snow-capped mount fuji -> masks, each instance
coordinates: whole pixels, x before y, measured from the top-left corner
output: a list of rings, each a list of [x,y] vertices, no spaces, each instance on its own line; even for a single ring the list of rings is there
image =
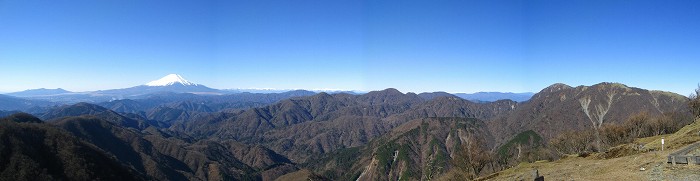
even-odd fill
[[[198,86],[198,84],[193,83],[185,79],[181,76],[177,74],[169,74],[162,78],[157,80],[152,81],[144,85],[149,86],[169,86],[177,84],[179,84],[187,86]]]
[[[95,91],[94,93],[111,96],[116,99],[120,99],[124,98],[135,97],[161,92],[182,93],[207,94],[221,94],[222,91],[204,86],[204,85],[194,83],[187,80],[181,76],[177,74],[169,74],[159,79],[149,82],[143,85],[133,87],[129,88]]]

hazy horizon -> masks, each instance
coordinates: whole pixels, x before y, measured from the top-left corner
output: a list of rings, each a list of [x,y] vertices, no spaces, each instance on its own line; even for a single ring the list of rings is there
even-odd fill
[[[395,88],[403,92],[537,92],[553,83],[562,83],[572,86],[596,84],[602,82],[616,82],[643,89],[668,91],[688,96],[699,84],[697,68],[700,58],[700,11],[695,10],[700,4],[696,1],[399,1],[159,1],[147,3],[135,0],[119,1],[28,1],[2,1],[0,7],[0,66],[5,69],[0,74],[1,92],[5,93],[40,88],[61,88],[76,92],[124,88],[141,85],[171,73],[178,73],[193,82],[220,89],[270,88],[275,89],[328,89],[369,91]]]
[[[224,90],[248,90],[271,91],[277,91],[281,92],[298,90],[317,91],[337,92],[344,91],[354,91],[359,93],[366,92],[375,91],[379,91],[392,88],[393,87],[387,87],[382,89],[372,90],[360,90],[356,89],[348,90],[343,89],[321,88],[258,88],[254,87],[248,88],[222,88],[210,87],[215,89]],[[77,90],[79,91],[70,90],[60,87],[51,88],[43,87],[33,88],[23,90],[11,91],[8,92],[0,91],[0,94],[18,92],[30,90],[47,89],[62,89],[67,91],[76,92],[83,92],[100,91],[98,90]],[[512,92],[490,91],[478,91],[476,92],[449,92],[447,93],[455,94],[464,93],[468,94],[479,93],[489,93],[493,92],[496,93],[513,93],[517,94],[528,93],[536,93],[534,92]],[[116,88],[100,89],[101,90],[118,89],[129,88],[129,87],[115,87]],[[422,92],[412,92],[415,93],[421,93],[442,92],[446,91],[434,90],[436,91]],[[147,84],[141,84],[139,85],[134,85],[130,87],[146,85]],[[411,91],[404,91],[398,90],[404,93],[407,93]],[[197,82],[191,82],[197,84]]]
[[[316,91],[331,92],[353,91],[357,93],[364,93],[372,91],[379,91],[392,88],[394,87],[388,87],[380,89],[372,90],[360,90],[356,89],[352,90],[334,89],[328,88],[283,88],[279,89],[275,88],[224,88],[210,87],[215,89],[224,90],[253,90],[277,92],[282,92],[298,90]],[[465,92],[450,92],[438,90],[421,92],[404,91],[396,88],[393,88],[398,90],[403,93],[417,93],[415,94],[423,93],[446,92],[452,94],[466,94],[489,93],[501,93],[524,94],[534,94],[539,92],[541,90],[529,92],[518,92],[496,91],[487,91]],[[144,86],[145,82],[144,84],[135,85],[127,87],[122,87],[94,90],[75,91],[59,87],[53,88],[48,88],[44,87],[27,89],[23,90],[6,92],[0,91],[0,94],[19,92],[28,90],[45,89],[63,89],[67,91],[76,92],[87,92],[105,90],[116,89],[120,89],[132,87],[137,86]],[[593,86],[591,85],[573,85],[565,84],[573,87],[582,86]],[[198,85],[199,83],[191,81],[185,78],[187,80]],[[553,83],[550,85],[557,84],[559,83]],[[636,87],[628,85],[626,86],[632,87]],[[680,94],[684,96],[689,96],[687,95]],[[643,87],[637,87],[643,89]],[[611,82],[614,83],[619,83],[617,82]],[[662,91],[667,91],[665,90],[659,90]],[[545,89],[546,87],[541,88]]]

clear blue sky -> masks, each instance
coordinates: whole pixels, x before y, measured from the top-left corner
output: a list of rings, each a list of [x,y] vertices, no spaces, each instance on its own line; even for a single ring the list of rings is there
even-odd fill
[[[312,89],[327,88],[353,90],[376,90],[393,87],[405,92],[445,91],[452,92],[501,91],[508,92],[536,92],[549,85],[560,82],[574,86],[595,84],[601,82],[618,82],[641,88],[670,91],[688,95],[700,82],[700,1],[584,0],[568,1],[406,1],[343,1],[339,0],[295,1],[206,1],[101,0],[68,1],[0,0],[0,91],[5,92],[45,87],[82,91],[128,87],[144,84],[170,73],[180,74],[191,81],[216,88],[297,88]]]

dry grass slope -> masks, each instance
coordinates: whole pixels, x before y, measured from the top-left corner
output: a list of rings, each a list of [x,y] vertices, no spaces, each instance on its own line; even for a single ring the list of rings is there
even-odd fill
[[[690,165],[673,165],[666,163],[667,155],[695,142],[700,141],[699,130],[700,132],[700,118],[693,123],[684,127],[675,133],[638,139],[632,143],[618,146],[612,149],[607,153],[597,153],[587,157],[579,157],[574,155],[570,155],[558,160],[550,162],[546,161],[540,161],[532,163],[522,163],[509,169],[481,178],[487,180],[532,180],[531,172],[536,169],[548,180],[680,180],[696,180],[700,179],[700,166]],[[460,173],[448,173],[441,180],[451,180]],[[665,139],[665,146],[664,151],[661,151],[661,138]],[[642,149],[637,149],[638,145],[644,145]]]

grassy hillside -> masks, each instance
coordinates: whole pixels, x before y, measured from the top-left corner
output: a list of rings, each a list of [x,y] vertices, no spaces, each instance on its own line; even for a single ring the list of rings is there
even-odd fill
[[[547,180],[700,180],[700,166],[674,165],[666,163],[667,155],[685,147],[700,140],[698,133],[700,129],[700,119],[672,134],[662,135],[637,139],[632,143],[620,145],[612,148],[607,152],[583,156],[575,155],[568,155],[556,161],[539,161],[532,163],[522,163],[511,168],[480,178],[482,180],[532,180],[532,173],[535,169]],[[450,180],[460,174],[455,170],[440,178],[440,180]],[[661,151],[661,138],[665,139],[665,149]]]

